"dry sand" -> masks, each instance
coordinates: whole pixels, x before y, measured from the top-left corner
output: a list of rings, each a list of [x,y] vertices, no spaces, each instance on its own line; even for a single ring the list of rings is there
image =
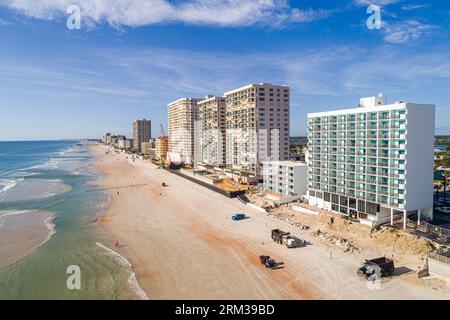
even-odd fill
[[[0,215],[0,269],[7,267],[21,260],[32,252],[38,247],[42,245],[48,241],[53,233],[53,227],[50,222],[52,214],[47,212],[31,211],[26,211],[22,212],[8,213]]]
[[[123,154],[105,154],[106,148],[98,144],[91,150],[98,160],[94,165],[104,176],[98,184],[105,188],[122,188],[109,190],[112,196],[111,203],[101,222],[112,237],[120,242],[120,247],[115,249],[128,258],[132,265],[140,285],[151,299],[449,299],[448,294],[422,285],[403,280],[413,273],[382,281],[379,287],[368,287],[366,282],[356,277],[356,270],[365,258],[375,258],[357,254],[348,254],[330,247],[311,236],[309,232],[296,231],[287,224],[269,217],[257,210],[245,206],[235,199],[231,200],[144,161],[132,161]],[[273,243],[270,237],[270,230],[277,227],[293,232],[297,236],[313,243],[306,248],[290,249]],[[267,271],[258,261],[258,255],[268,255],[285,264],[285,269]],[[246,220],[234,223],[230,216],[242,211],[251,217]],[[170,187],[162,188],[162,182],[166,182]],[[114,248],[113,243],[107,245]]]

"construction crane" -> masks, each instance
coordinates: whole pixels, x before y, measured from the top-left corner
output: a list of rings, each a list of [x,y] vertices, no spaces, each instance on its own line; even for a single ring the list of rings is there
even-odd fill
[[[161,122],[160,129],[160,133],[161,137],[165,136],[165,131],[162,123]]]

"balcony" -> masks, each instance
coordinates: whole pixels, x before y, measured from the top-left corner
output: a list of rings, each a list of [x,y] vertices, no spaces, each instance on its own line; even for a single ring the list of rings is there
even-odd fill
[[[406,128],[406,124],[400,124],[392,123],[391,127],[392,129],[396,129],[405,130]]]

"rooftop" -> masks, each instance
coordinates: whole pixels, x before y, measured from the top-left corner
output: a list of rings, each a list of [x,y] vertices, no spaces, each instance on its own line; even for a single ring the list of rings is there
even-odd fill
[[[307,165],[307,163],[298,161],[268,161],[266,162],[262,162],[263,166],[265,164],[269,164],[283,166],[300,167],[306,167]]]

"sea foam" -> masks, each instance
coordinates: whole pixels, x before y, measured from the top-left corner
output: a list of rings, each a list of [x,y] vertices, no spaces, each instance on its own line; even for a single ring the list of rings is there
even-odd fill
[[[130,287],[137,295],[141,300],[149,300],[149,298],[145,291],[140,287],[135,274],[132,267],[131,263],[123,256],[117,252],[109,248],[98,242],[95,244],[101,248],[106,251],[106,255],[114,259],[114,261],[129,272],[130,272],[130,276],[128,279],[128,283]]]

